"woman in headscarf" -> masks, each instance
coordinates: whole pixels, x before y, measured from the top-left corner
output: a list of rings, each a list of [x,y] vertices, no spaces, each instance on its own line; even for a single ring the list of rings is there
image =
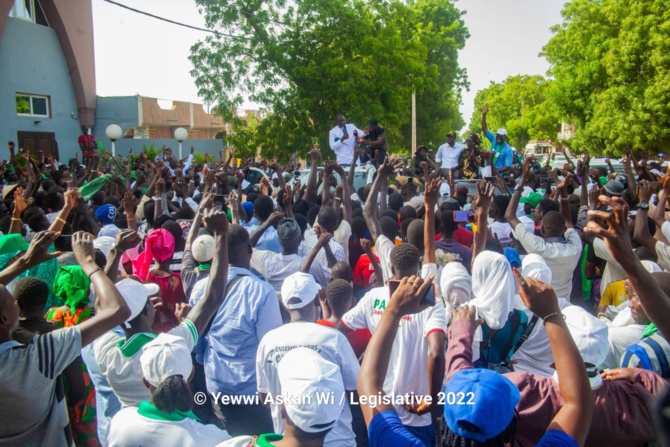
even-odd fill
[[[465,267],[460,262],[449,262],[443,267],[440,278],[440,291],[444,300],[447,324],[450,323],[454,309],[461,305],[469,302],[472,298],[472,280]]]
[[[154,323],[154,328],[157,333],[166,332],[179,325],[179,321],[175,315],[177,304],[187,302],[181,279],[181,273],[175,273],[170,270],[170,265],[175,248],[175,240],[173,235],[165,229],[158,229],[151,232],[144,241],[144,250],[133,262],[134,273],[141,281],[157,284],[160,289],[160,296],[164,305],[157,308]]]
[[[475,334],[475,348],[479,341],[478,350],[473,348],[473,353],[479,352],[479,359],[475,361],[475,366],[505,372],[509,372],[512,354],[528,323],[528,318],[524,312],[513,309],[514,297],[516,293],[516,284],[511,267],[504,255],[489,251],[484,251],[475,258],[473,265],[472,288],[474,299],[469,303],[477,308],[477,318],[482,319],[483,323]]]
[[[479,176],[479,169],[483,163],[482,153],[480,149],[481,140],[477,134],[472,134],[466,141],[466,148],[461,153],[459,159],[459,164],[462,165],[462,175],[464,179],[477,179]]]
[[[66,370],[64,376],[64,386],[67,399],[69,417],[74,441],[76,446],[95,446],[100,445],[97,434],[96,399],[95,390],[86,366],[80,356]],[[89,278],[79,265],[61,266],[56,273],[53,285],[53,292],[65,305],[51,308],[47,311],[45,319],[61,328],[76,326],[89,319],[94,312],[93,303],[95,299]]]

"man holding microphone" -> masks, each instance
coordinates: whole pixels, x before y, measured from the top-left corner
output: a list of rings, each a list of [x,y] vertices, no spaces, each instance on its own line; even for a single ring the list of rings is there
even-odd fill
[[[349,166],[354,161],[355,157],[356,138],[354,137],[354,133],[363,134],[354,124],[347,124],[345,116],[341,114],[336,115],[337,125],[329,131],[329,141],[330,147],[335,154],[337,163],[341,166]]]

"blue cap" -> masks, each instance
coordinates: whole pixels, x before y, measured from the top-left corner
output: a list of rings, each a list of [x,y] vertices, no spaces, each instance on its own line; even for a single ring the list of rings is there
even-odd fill
[[[517,250],[513,248],[506,248],[504,251],[504,256],[506,257],[512,268],[521,268],[522,264],[521,261],[520,256]]]
[[[458,436],[482,442],[492,439],[501,434],[513,420],[515,408],[520,399],[520,393],[514,384],[502,375],[488,369],[472,369],[460,371],[453,375],[445,390],[445,408],[444,412],[445,420],[450,430]]]
[[[117,212],[116,207],[110,204],[106,204],[101,206],[96,210],[95,215],[98,221],[104,225],[108,225],[114,222]]]
[[[248,202],[248,201],[242,203],[242,207],[243,207],[247,215],[248,216],[252,216],[254,211],[254,206],[252,202]]]

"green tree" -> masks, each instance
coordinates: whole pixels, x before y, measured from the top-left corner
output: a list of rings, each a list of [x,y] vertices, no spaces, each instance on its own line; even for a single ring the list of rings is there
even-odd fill
[[[552,102],[547,100],[547,92],[552,82],[539,75],[516,75],[508,78],[501,83],[492,82],[489,87],[479,91],[475,98],[475,109],[471,118],[468,130],[468,135],[472,133],[481,133],[481,112],[484,104],[489,104],[490,109],[487,119],[487,125],[493,133],[500,127],[504,127],[508,132],[508,138],[511,145],[520,149],[524,148],[530,140],[555,140],[561,124],[561,118]],[[489,141],[484,138],[486,147]]]
[[[345,113],[349,121],[362,126],[373,116],[387,129],[391,149],[407,148],[410,141],[411,93],[417,91],[418,135],[420,141],[431,141],[449,128],[459,128],[463,123],[458,111],[459,89],[466,84],[465,72],[458,65],[458,49],[462,48],[468,35],[460,12],[451,2],[442,0],[418,0],[407,3],[397,0],[384,0],[339,2],[334,0],[269,0],[197,0],[209,28],[219,32],[194,45],[191,50],[192,72],[201,97],[217,105],[216,111],[226,119],[232,118],[245,99],[260,104],[267,113],[267,117],[252,128],[239,123],[233,129],[241,130],[248,145],[262,148],[262,155],[284,157],[294,152],[304,154],[315,145],[328,148],[327,133],[334,124],[336,113]]]
[[[670,135],[670,13],[670,5],[667,0],[571,0],[562,11],[564,21],[552,29],[555,34],[544,48],[543,53],[551,64],[550,74],[556,79],[548,94],[562,115],[576,125],[576,138],[571,146],[585,148],[596,155],[604,152],[621,153],[625,148],[650,150],[667,149]]]

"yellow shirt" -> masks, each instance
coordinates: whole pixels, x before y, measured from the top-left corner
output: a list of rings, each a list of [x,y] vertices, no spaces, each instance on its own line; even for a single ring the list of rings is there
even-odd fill
[[[599,304],[599,306],[605,306],[612,305],[616,307],[628,301],[628,297],[625,290],[624,284],[624,280],[620,280],[611,283],[606,286]]]

